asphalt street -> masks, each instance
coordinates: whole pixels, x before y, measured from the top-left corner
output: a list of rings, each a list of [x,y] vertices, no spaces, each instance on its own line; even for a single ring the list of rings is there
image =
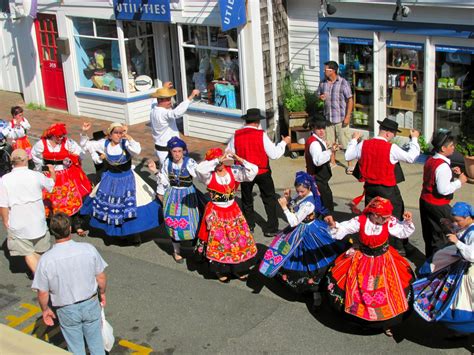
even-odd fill
[[[460,354],[472,352],[472,338],[454,341],[445,339],[451,333],[440,325],[428,324],[413,313],[395,332],[395,338],[389,338],[382,333],[363,329],[348,322],[325,305],[316,313],[312,312],[310,298],[293,294],[275,280],[267,279],[253,270],[247,283],[232,279],[231,284],[221,284],[208,270],[205,264],[199,264],[188,258],[185,264],[176,264],[171,256],[172,247],[162,228],[144,234],[142,246],[136,247],[96,235],[83,238],[74,235],[74,239],[94,244],[107,262],[108,286],[106,316],[113,327],[116,341],[110,354],[225,354],[276,353],[315,354],[404,353],[431,354],[435,353]],[[2,249],[0,257],[0,322],[64,347],[64,342],[57,327],[46,329],[42,323],[34,292],[30,290],[31,282],[25,274],[26,267],[21,258],[10,258],[6,249],[6,231],[0,228]],[[418,229],[411,242],[418,249],[408,258],[417,265],[424,261],[418,210],[413,210]],[[343,220],[350,218],[344,199],[336,198],[336,219]],[[271,240],[263,236],[261,229],[257,227],[255,235],[260,257]],[[147,171],[138,163],[137,170],[154,186],[154,182]],[[90,159],[86,159],[84,166],[87,173],[93,173],[93,168]],[[256,211],[263,216],[261,200],[257,197]],[[288,158],[282,158],[277,164],[295,164]],[[197,183],[198,190],[205,191],[204,185]],[[286,225],[282,218],[280,226]]]

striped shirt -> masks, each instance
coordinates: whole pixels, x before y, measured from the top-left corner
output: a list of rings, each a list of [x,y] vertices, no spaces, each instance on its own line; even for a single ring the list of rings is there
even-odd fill
[[[321,82],[318,88],[318,95],[326,94],[326,98],[324,102],[324,112],[326,119],[333,123],[340,123],[345,119],[347,102],[352,96],[351,88],[348,81],[338,75],[335,81],[331,82],[327,80]]]

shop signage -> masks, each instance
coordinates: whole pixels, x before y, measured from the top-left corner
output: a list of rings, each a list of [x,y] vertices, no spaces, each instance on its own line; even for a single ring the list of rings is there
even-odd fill
[[[219,0],[219,4],[221,20],[221,25],[223,32],[246,24],[246,0]]]
[[[458,47],[440,46],[436,46],[436,51],[443,52],[451,53],[468,54],[474,55],[474,48],[464,47]]]
[[[346,37],[339,37],[339,43],[346,44],[368,45],[372,45],[373,44],[373,40],[369,39],[356,38]]]
[[[401,48],[417,50],[423,50],[423,45],[414,43],[402,42],[395,42],[387,41],[387,45],[386,43],[387,48]]]
[[[158,22],[171,22],[170,7],[170,0],[113,0],[114,10],[115,16],[117,20],[145,21]]]

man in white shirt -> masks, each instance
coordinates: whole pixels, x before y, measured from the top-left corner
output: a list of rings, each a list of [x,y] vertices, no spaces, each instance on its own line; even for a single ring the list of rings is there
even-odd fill
[[[410,132],[409,150],[405,151],[395,144],[389,143],[399,131],[398,128],[398,123],[385,117],[384,121],[377,121],[380,125],[379,134],[374,138],[357,143],[361,136],[360,132],[354,132],[345,152],[345,160],[350,161],[355,159],[359,160],[357,164],[359,171],[354,170],[354,176],[364,183],[365,201],[366,205],[374,198],[378,196],[388,199],[392,202],[393,208],[393,215],[399,220],[403,220],[404,204],[400,191],[397,185],[400,182],[404,181],[403,173],[398,163],[401,162],[413,163],[420,153],[420,148],[418,143],[419,131],[412,129]],[[390,238],[393,245],[402,255],[407,255],[402,243],[398,238]]]
[[[255,217],[253,193],[253,187],[256,183],[259,188],[267,217],[266,229],[264,227],[264,236],[271,237],[278,233],[277,201],[274,184],[269,163],[269,159],[278,159],[284,154],[286,145],[291,142],[291,137],[282,137],[282,141],[277,144],[273,143],[265,132],[260,127],[260,120],[267,118],[256,108],[250,108],[242,118],[245,122],[245,126],[235,132],[228,144],[227,149],[253,164],[258,165],[258,173],[254,180],[250,182],[243,182],[241,185],[242,201],[242,207],[244,215],[252,232],[255,227]]]
[[[54,186],[56,177],[54,168],[51,164],[47,166],[52,178],[48,178],[42,173],[28,169],[28,156],[25,150],[17,149],[12,152],[11,158],[13,169],[10,173],[4,175],[0,181],[0,210],[3,222],[8,232],[7,245],[11,256],[24,256],[29,269],[34,273],[41,254],[50,249],[50,236],[47,230],[45,211],[42,196],[43,189],[51,192]]]
[[[333,195],[329,185],[329,181],[332,176],[332,173],[330,165],[331,156],[338,150],[338,144],[335,143],[329,148],[325,140],[326,136],[326,121],[313,118],[309,122],[310,129],[312,130],[312,135],[305,141],[305,157],[307,173],[311,175],[315,179],[324,208],[325,207],[332,213],[334,209]]]
[[[156,154],[162,165],[168,154],[167,141],[173,137],[179,137],[179,129],[178,131],[176,120],[184,115],[193,99],[200,94],[199,90],[195,89],[191,92],[190,96],[176,107],[177,108],[172,109],[172,99],[177,93],[170,81],[163,84],[163,88],[157,89],[155,93],[151,94],[151,97],[157,98],[157,104],[153,106],[150,115],[152,134],[154,141]]]
[[[439,132],[433,136],[432,143],[435,154],[426,161],[423,172],[423,182],[421,195],[419,201],[420,213],[423,237],[425,244],[425,254],[427,258],[431,256],[438,250],[444,247],[449,241],[443,229],[441,219],[450,219],[451,215],[451,209],[450,202],[453,198],[453,193],[462,186],[461,185],[467,181],[467,177],[461,172],[459,167],[451,169],[449,156],[453,154],[455,149],[454,138],[449,132]],[[459,177],[453,180],[453,172]]]
[[[52,249],[45,253],[40,260],[37,269],[31,288],[37,291],[37,296],[42,312],[43,321],[48,326],[53,326],[57,313],[60,327],[67,344],[68,350],[74,354],[86,354],[84,341],[85,337],[90,355],[101,355],[105,354],[101,330],[101,306],[105,308],[106,300],[105,294],[107,279],[104,271],[107,265],[93,245],[86,243],[77,243],[71,239],[71,221],[66,214],[59,212],[52,216],[50,223],[50,230],[55,238],[55,244]],[[49,307],[50,295],[52,305],[56,313]],[[98,290],[100,295],[100,305],[98,297]]]

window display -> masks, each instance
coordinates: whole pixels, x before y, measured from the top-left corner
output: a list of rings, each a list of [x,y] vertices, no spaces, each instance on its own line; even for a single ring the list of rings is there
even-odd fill
[[[74,37],[81,87],[91,88],[109,91],[124,92],[124,85],[121,74],[122,64],[121,64],[117,34],[117,25],[116,21],[82,18],[73,18]],[[135,92],[139,88],[149,87],[149,85],[142,85],[135,83],[135,79],[140,75],[141,81],[156,80],[156,67],[154,56],[153,34],[150,23],[138,22],[123,22],[124,36],[128,75],[125,83],[129,93]]]
[[[351,85],[354,103],[353,118],[350,125],[355,128],[367,129],[372,132],[374,120],[373,115],[373,51],[372,40],[343,37],[339,37],[339,74],[347,80]]]
[[[241,109],[240,90],[239,65],[239,55],[237,41],[237,30],[223,32],[217,27],[195,26],[183,25],[181,27],[183,35],[183,47],[186,72],[186,78],[187,92],[194,88],[201,90],[200,102],[211,105],[233,109]]]
[[[402,131],[401,135],[409,136],[409,129],[416,129],[422,131],[423,127],[423,87],[424,79],[423,75],[424,59],[424,49],[422,45],[396,42],[387,42],[387,93],[386,97],[388,118],[396,121]]]
[[[103,20],[79,18],[73,18],[74,32],[74,37],[80,81],[82,87],[94,88],[102,90],[123,92],[123,86],[120,69],[120,60],[118,43],[116,29],[116,22]],[[115,30],[111,29],[115,26]],[[107,34],[107,37],[102,36]]]
[[[436,46],[436,86],[435,123],[435,129],[448,129],[456,136],[465,133],[460,130],[468,130],[467,125],[474,126],[473,108],[474,98],[474,48],[460,48],[441,46]]]

